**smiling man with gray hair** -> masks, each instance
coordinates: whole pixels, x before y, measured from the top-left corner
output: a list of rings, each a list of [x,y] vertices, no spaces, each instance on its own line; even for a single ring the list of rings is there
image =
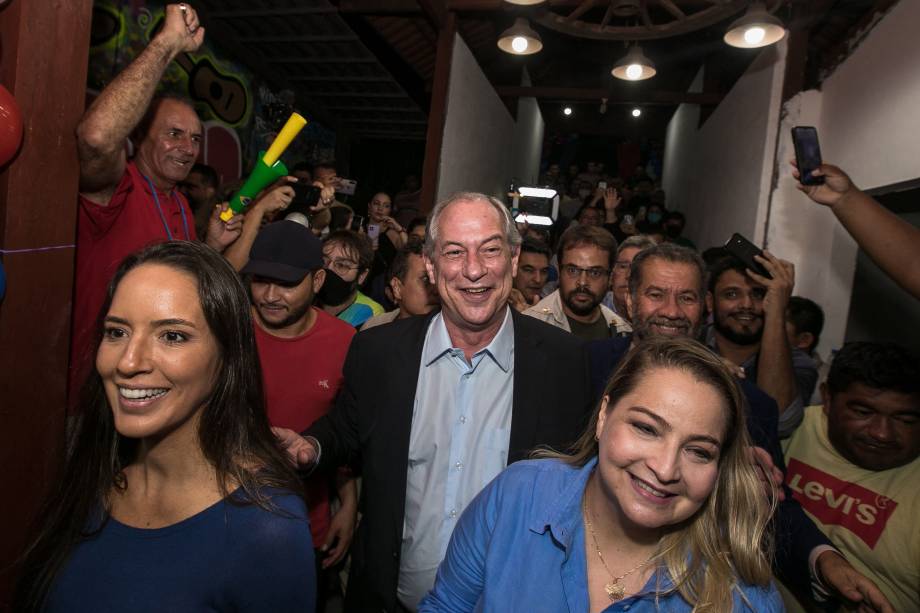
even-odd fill
[[[459,193],[438,204],[430,216],[424,253],[425,268],[440,297],[442,309],[432,315],[409,318],[357,334],[344,367],[345,384],[335,409],[306,432],[305,438],[291,431],[275,431],[300,466],[334,467],[348,457],[359,456],[363,479],[361,508],[365,511],[356,538],[345,608],[350,611],[413,611],[432,585],[456,521],[478,492],[509,463],[525,458],[530,449],[542,444],[563,448],[578,436],[591,409],[586,355],[579,339],[511,309],[507,304],[522,242],[506,206],[494,199],[479,193]]]

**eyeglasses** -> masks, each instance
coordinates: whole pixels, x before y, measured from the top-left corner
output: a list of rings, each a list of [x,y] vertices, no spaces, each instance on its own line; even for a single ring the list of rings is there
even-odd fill
[[[341,276],[347,275],[351,272],[359,269],[359,265],[354,262],[355,261],[344,259],[339,259],[331,260],[328,258],[324,257],[324,266],[331,269],[337,274]]]
[[[572,279],[576,279],[580,278],[581,274],[585,273],[590,280],[599,280],[605,278],[610,274],[610,270],[608,269],[598,267],[584,268],[572,265],[566,265],[561,268],[566,276]]]

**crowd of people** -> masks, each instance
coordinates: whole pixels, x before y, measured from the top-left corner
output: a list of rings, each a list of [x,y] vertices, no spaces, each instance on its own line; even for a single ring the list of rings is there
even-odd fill
[[[323,611],[331,594],[344,588],[344,611],[760,611],[843,606],[881,612],[920,610],[920,532],[910,527],[920,500],[920,364],[913,350],[888,342],[847,343],[827,362],[816,352],[825,318],[820,304],[795,294],[795,265],[766,251],[754,258],[757,270],[720,246],[703,252],[682,235],[685,216],[666,207],[666,195],[643,173],[623,181],[592,161],[585,172],[550,164],[542,181],[564,194],[560,218],[549,228],[516,224],[507,205],[487,195],[464,191],[439,202],[425,219],[410,205],[400,215],[388,193],[373,194],[363,224],[338,196],[336,163],[300,164],[226,223],[225,193],[214,170],[197,163],[202,125],[188,101],[153,94],[172,58],[200,47],[205,31],[190,5],[168,5],[163,26],[144,51],[96,98],[77,128],[81,177],[76,288],[70,377],[72,422],[68,451],[20,564],[15,608],[24,611]],[[830,208],[874,260],[908,291],[920,298],[920,275],[905,254],[918,255],[918,234],[853,185],[842,170],[824,164],[822,186],[799,186],[812,201]],[[288,217],[298,182],[316,187],[317,202]],[[136,154],[127,160],[124,141],[135,138]]]

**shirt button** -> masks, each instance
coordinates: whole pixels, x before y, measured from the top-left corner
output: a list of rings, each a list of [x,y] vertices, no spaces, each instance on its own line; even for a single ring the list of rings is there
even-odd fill
[[[462,470],[462,469],[464,465],[463,465],[462,461],[457,461],[455,465],[455,466],[458,470]]]
[[[456,509],[451,509],[450,513],[449,511],[449,516],[451,519],[456,518],[457,514],[457,513]]]
[[[465,424],[467,420],[466,416],[461,416],[459,421],[460,421],[461,424]]]

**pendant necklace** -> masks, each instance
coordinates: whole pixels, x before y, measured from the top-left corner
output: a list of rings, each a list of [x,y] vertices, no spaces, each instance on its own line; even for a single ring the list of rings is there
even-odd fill
[[[655,558],[656,554],[654,553],[646,560],[619,576],[614,577],[606,563],[598,543],[594,529],[591,521],[589,515],[587,503],[587,489],[586,494],[583,499],[583,510],[585,522],[590,532],[596,552],[603,566],[612,580],[605,584],[605,590],[611,601],[616,602],[622,599],[626,596],[626,590],[621,581],[634,572],[645,566]]]

